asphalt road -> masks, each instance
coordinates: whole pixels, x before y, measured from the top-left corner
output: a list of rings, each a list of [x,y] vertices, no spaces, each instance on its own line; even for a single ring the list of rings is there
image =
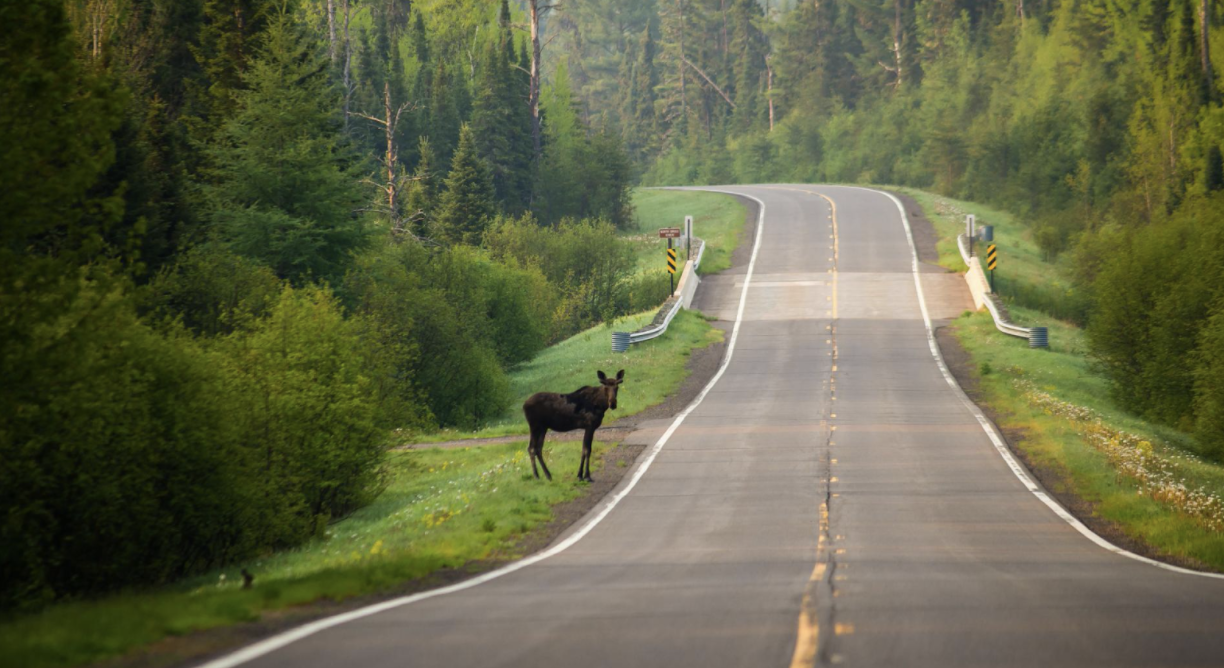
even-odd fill
[[[1038,498],[1011,468],[933,358],[913,273],[913,254],[896,204],[885,195],[859,189],[805,186],[725,188],[755,197],[767,204],[755,265],[731,270],[704,282],[698,306],[733,321],[745,299],[731,360],[711,389],[657,451],[648,450],[622,485],[634,485],[588,533],[547,558],[460,591],[412,602],[313,633],[241,664],[263,668],[297,666],[651,666],[686,667],[822,665],[902,666],[1224,666],[1224,580],[1177,573],[1111,552],[1088,539]],[[946,295],[925,294],[929,309],[957,302]]]

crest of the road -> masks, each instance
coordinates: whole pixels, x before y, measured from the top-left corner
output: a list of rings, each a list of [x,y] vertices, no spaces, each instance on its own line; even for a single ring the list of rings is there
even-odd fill
[[[748,264],[704,279],[698,306],[721,320],[733,320],[726,353],[714,377],[679,415],[666,424],[619,487],[557,542],[535,555],[451,586],[394,599],[309,623],[202,664],[206,668],[250,666],[772,666],[817,664],[902,665],[1220,665],[1224,653],[1224,584],[1219,576],[1178,568],[1127,552],[1090,531],[1037,485],[949,373],[935,340],[934,322],[960,313],[932,313],[924,284],[952,278],[919,263],[906,207],[889,193],[845,186],[776,185],[706,188],[747,198],[758,205],[756,229]]]

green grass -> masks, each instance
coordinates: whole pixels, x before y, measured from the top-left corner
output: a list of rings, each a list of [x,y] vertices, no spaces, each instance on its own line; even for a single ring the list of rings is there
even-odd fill
[[[611,331],[636,331],[650,322],[656,312],[642,313],[589,329],[545,350],[532,361],[511,371],[511,384],[515,399],[505,413],[482,430],[475,432],[444,431],[410,438],[409,442],[426,443],[480,437],[520,435],[528,432],[521,411],[521,405],[530,395],[540,391],[569,392],[598,382],[597,369],[612,374],[621,369],[626,371],[625,381],[618,394],[618,409],[608,413],[608,420],[631,416],[663,401],[677,390],[688,374],[686,366],[691,353],[723,339],[722,331],[711,326],[699,312],[682,310],[675,317],[665,335],[630,347],[625,353],[611,353]]]
[[[966,269],[956,244],[956,235],[964,232],[964,215],[974,213],[978,225],[993,225],[994,243],[998,246],[999,262],[995,277],[997,292],[1010,302],[1041,311],[1060,319],[1083,323],[1086,316],[1087,302],[1068,277],[1070,256],[1066,253],[1052,263],[1046,261],[1023,222],[1010,213],[979,204],[950,198],[910,188],[896,187],[891,189],[914,197],[933,224],[940,238],[937,247],[941,266],[963,273]]]
[[[683,227],[685,216],[694,216],[694,235],[704,240],[707,245],[699,270],[699,274],[711,274],[730,268],[732,254],[738,245],[745,221],[746,210],[740,202],[730,195],[708,192],[636,189],[633,195],[633,202],[637,212],[636,229],[643,246],[640,263],[661,262],[667,241],[657,238],[657,230],[666,227]]]
[[[39,613],[0,622],[0,665],[33,668],[79,665],[121,655],[171,636],[258,619],[262,613],[324,599],[340,599],[377,592],[446,567],[460,567],[473,560],[517,558],[516,542],[526,533],[550,521],[552,505],[580,496],[584,485],[573,481],[580,450],[572,444],[545,447],[555,480],[550,483],[533,479],[524,442],[470,449],[401,451],[390,455],[388,486],[375,502],[328,528],[326,536],[295,549],[217,571],[164,589],[54,605]],[[245,567],[257,576],[254,588],[242,590],[240,570]],[[605,444],[596,445],[597,455],[605,450]]]
[[[1100,517],[1116,524],[1124,533],[1163,554],[1190,560],[1216,570],[1224,570],[1224,533],[1208,528],[1179,498],[1156,500],[1135,477],[1125,474],[1103,451],[1091,445],[1092,421],[1098,415],[1106,432],[1131,434],[1134,440],[1150,444],[1147,467],[1167,470],[1170,482],[1201,492],[1207,497],[1224,498],[1224,466],[1191,455],[1187,436],[1174,430],[1142,421],[1119,409],[1110,399],[1108,381],[1093,370],[1082,331],[1071,325],[1052,320],[1038,312],[1017,307],[1018,315],[1025,320],[1043,320],[1050,328],[1051,349],[1047,351],[1028,349],[1026,341],[998,333],[986,311],[962,317],[955,322],[957,337],[976,363],[984,402],[1001,415],[1000,427],[1024,431],[1018,446],[1037,467],[1060,471],[1067,485],[1063,490],[1094,503]],[[1096,416],[1086,421],[1075,417],[1072,411],[1032,401],[1033,390],[1067,404],[1092,410]]]
[[[1209,518],[1224,517],[1224,466],[1194,456],[1191,437],[1176,430],[1142,420],[1121,410],[1110,398],[1109,381],[1092,364],[1084,331],[1059,317],[1083,317],[1083,299],[1072,289],[1066,258],[1047,263],[1019,220],[1005,212],[912,189],[896,188],[916,199],[936,227],[941,266],[964,271],[954,237],[963,230],[963,215],[974,212],[979,224],[993,224],[1000,253],[998,285],[1014,320],[1021,325],[1041,325],[1049,327],[1050,350],[1031,350],[1026,341],[998,333],[987,311],[968,314],[955,321],[956,336],[972,358],[980,382],[981,400],[998,414],[1001,427],[1024,433],[1017,446],[1035,467],[1058,472],[1063,488],[1054,491],[1069,493],[1093,503],[1098,516],[1117,525],[1125,534],[1163,554],[1224,571],[1224,533]],[[1197,500],[1164,493],[1165,484],[1201,492]],[[1164,483],[1156,478],[1136,476],[1135,471],[1162,471]],[[1205,512],[1201,500],[1213,498]]]

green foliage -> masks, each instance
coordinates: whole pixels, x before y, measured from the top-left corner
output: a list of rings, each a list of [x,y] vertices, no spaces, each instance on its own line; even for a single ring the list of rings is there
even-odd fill
[[[1093,349],[1113,383],[1114,396],[1125,408],[1160,422],[1188,429],[1196,423],[1195,406],[1212,411],[1214,389],[1200,379],[1212,377],[1216,366],[1215,334],[1204,334],[1211,305],[1219,302],[1224,274],[1224,256],[1220,251],[1224,226],[1220,211],[1224,196],[1216,194],[1208,198],[1191,200],[1166,222],[1137,231],[1121,239],[1101,267],[1095,281],[1096,305],[1089,328]],[[1203,416],[1200,431],[1207,430],[1215,418]],[[1196,357],[1195,350],[1201,345],[1205,347]]]
[[[546,145],[536,187],[539,202],[535,208],[542,222],[555,223],[565,218],[600,218],[611,221],[618,229],[630,225],[632,210],[629,191],[631,170],[619,141],[614,135],[604,132],[591,133],[579,117],[569,86],[567,68],[562,64],[554,75],[553,84],[545,89],[541,102],[546,122],[544,130]]]
[[[236,253],[265,262],[280,276],[300,284],[310,278],[325,280],[341,277],[350,252],[365,243],[366,235],[361,219],[354,214],[360,199],[348,156],[341,144],[336,108],[339,99],[328,79],[325,59],[284,13],[274,17],[267,31],[266,42],[243,79],[250,88],[236,95],[237,112],[219,132],[217,142],[209,148],[212,182],[208,188],[211,216],[219,237]]]
[[[123,97],[110,89],[111,82],[84,69],[73,58],[73,48],[62,2],[55,0],[34,0],[0,6],[0,100],[0,179],[5,184],[0,203],[0,248],[7,254],[19,255],[34,250],[65,258],[90,259],[103,251],[103,235],[115,219],[121,200],[111,194],[90,191],[99,176],[114,160],[114,147],[109,134],[120,125],[119,102]],[[12,270],[12,262],[5,256],[0,272]]]
[[[500,413],[508,403],[508,382],[493,341],[480,337],[482,333],[504,329],[512,333],[526,332],[505,347],[506,354],[522,354],[524,345],[531,347],[531,323],[516,329],[514,319],[525,315],[520,312],[498,314],[506,316],[497,326],[487,323],[487,304],[460,304],[444,280],[462,260],[449,257],[463,251],[459,249],[444,251],[436,258],[423,248],[414,244],[386,245],[360,257],[345,280],[344,290],[357,313],[375,322],[387,338],[385,345],[392,346],[392,373],[401,391],[407,384],[419,391],[431,417],[440,425],[470,428],[489,416]],[[420,420],[405,420],[402,426],[411,427]],[[468,281],[481,281],[481,275],[466,276]]]
[[[626,313],[629,299],[627,279],[636,271],[633,251],[625,241],[618,237],[612,225],[603,222],[562,220],[557,226],[540,226],[529,218],[517,219],[503,219],[486,235],[486,244],[494,258],[515,261],[525,266],[538,268],[550,283],[561,290],[563,297],[556,313],[553,337],[563,336],[591,325]]]
[[[143,309],[155,319],[178,319],[195,333],[210,336],[231,332],[247,318],[264,316],[281,291],[282,284],[270,267],[213,246],[199,246],[179,256],[174,266],[163,270],[151,283],[142,304]]]

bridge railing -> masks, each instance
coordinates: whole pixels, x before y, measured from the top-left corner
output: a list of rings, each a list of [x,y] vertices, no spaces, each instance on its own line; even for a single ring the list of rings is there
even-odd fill
[[[680,279],[673,293],[664,303],[650,325],[631,333],[619,332],[612,332],[612,352],[624,352],[630,345],[656,338],[665,333],[670,323],[681,308],[689,308],[700,281],[696,271],[704,254],[705,242],[694,236],[692,241],[696,246],[695,256],[685,262]]]
[[[1012,323],[1003,308],[998,295],[993,292],[978,257],[972,255],[968,248],[968,237],[964,233],[957,237],[958,249],[968,269],[965,276],[977,308],[986,307],[991,314],[996,328],[1004,334],[1028,340],[1031,347],[1046,347],[1048,334],[1045,327],[1024,328]]]

